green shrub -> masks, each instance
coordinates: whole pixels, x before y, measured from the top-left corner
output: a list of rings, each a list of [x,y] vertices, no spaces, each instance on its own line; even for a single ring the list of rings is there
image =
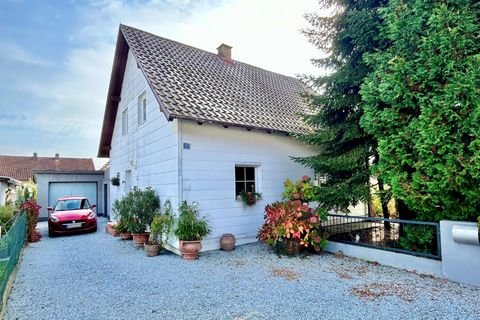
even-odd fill
[[[2,228],[2,233],[4,233],[8,231],[12,225],[14,213],[14,206],[12,205],[8,205],[6,206],[0,206],[0,225]]]
[[[155,215],[152,222],[150,226],[150,241],[154,243],[158,243],[160,247],[164,247],[164,245],[168,240],[171,230],[173,223],[173,216],[165,214],[161,214],[160,213]]]
[[[158,197],[155,193],[155,190],[149,187],[143,190],[137,187],[135,187],[120,200],[115,200],[113,207],[114,212],[119,215],[119,221],[125,226],[126,230],[132,233],[142,233],[146,231],[146,227],[151,224],[156,212],[160,207],[160,201]]]
[[[190,241],[200,240],[211,232],[207,221],[205,217],[201,217],[199,213],[198,205],[195,201],[190,205],[184,200],[179,207],[179,216],[176,222],[176,225],[174,233],[179,240]]]
[[[434,232],[432,226],[424,225],[406,225],[403,230],[403,234],[399,237],[399,242],[402,248],[408,250],[416,252],[433,254],[434,236]]]

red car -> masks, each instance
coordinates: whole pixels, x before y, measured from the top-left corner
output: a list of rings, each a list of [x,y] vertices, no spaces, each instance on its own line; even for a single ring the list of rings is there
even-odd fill
[[[48,221],[49,236],[52,237],[58,234],[62,234],[81,231],[90,231],[95,232],[97,229],[97,218],[96,214],[93,210],[96,206],[95,204],[90,205],[86,197],[76,196],[72,196],[68,197],[58,198],[54,207],[48,207],[49,214]]]

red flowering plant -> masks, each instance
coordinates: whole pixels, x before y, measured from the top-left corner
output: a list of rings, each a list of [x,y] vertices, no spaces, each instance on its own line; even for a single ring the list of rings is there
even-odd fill
[[[262,196],[261,193],[241,191],[239,195],[243,202],[248,206],[252,206],[256,204],[257,200],[261,199]]]
[[[40,211],[41,208],[34,199],[31,199],[26,201],[21,205],[20,209],[26,212],[27,216],[27,238],[28,242],[35,242],[40,241],[41,235],[36,229],[37,224]]]
[[[269,245],[277,249],[282,245],[291,240],[306,248],[311,247],[317,251],[321,251],[326,245],[326,239],[322,235],[320,228],[321,219],[324,218],[324,213],[310,208],[307,204],[297,200],[292,201],[278,202],[268,205],[265,210],[264,223],[258,233],[257,238],[263,241]]]
[[[284,183],[284,191],[282,194],[283,199],[292,201],[295,200],[300,200],[301,202],[308,203],[315,200],[318,191],[318,187],[313,184],[311,178],[308,176],[304,175],[301,180],[299,180],[294,183],[288,178]]]

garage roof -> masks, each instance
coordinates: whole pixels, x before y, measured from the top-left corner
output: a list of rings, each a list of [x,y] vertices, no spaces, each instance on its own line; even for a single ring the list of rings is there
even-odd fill
[[[7,176],[22,181],[27,181],[33,177],[34,171],[49,170],[56,172],[61,171],[94,171],[95,167],[92,159],[88,158],[65,158],[57,156],[53,157],[39,157],[35,154],[32,156],[22,156],[0,155],[0,176]]]

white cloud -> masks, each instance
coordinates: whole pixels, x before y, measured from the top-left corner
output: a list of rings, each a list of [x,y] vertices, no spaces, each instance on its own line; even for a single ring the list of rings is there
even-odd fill
[[[1,58],[13,62],[21,63],[30,65],[43,66],[47,66],[51,65],[49,61],[44,60],[40,59],[22,47],[18,44],[13,42],[0,42],[0,52],[2,52]]]

